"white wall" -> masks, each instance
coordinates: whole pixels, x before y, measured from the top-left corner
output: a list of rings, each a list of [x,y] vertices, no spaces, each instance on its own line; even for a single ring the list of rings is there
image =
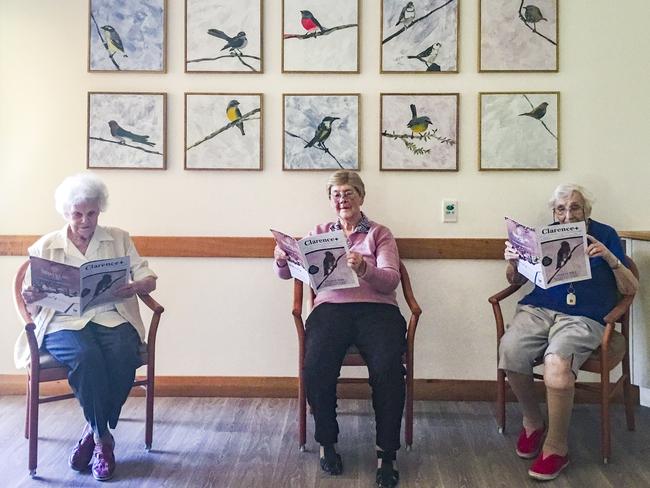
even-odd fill
[[[605,0],[560,1],[560,72],[556,74],[477,74],[478,2],[460,2],[460,73],[434,76],[379,75],[379,1],[361,0],[361,75],[284,75],[280,73],[281,1],[265,1],[264,39],[265,75],[184,74],[183,0],[168,0],[168,74],[87,74],[87,0],[25,2],[21,0],[0,0],[0,234],[41,234],[63,225],[53,207],[52,192],[64,176],[85,169],[86,95],[88,91],[162,91],[168,93],[168,171],[97,171],[111,189],[111,203],[101,222],[122,227],[137,235],[267,236],[270,225],[298,235],[331,216],[323,190],[326,173],[282,172],[282,92],[360,92],[362,100],[361,172],[368,189],[365,209],[369,216],[386,224],[400,237],[502,237],[504,213],[532,223],[543,223],[550,217],[544,205],[552,188],[561,181],[576,181],[588,186],[598,196],[593,216],[628,231],[649,229],[650,98],[646,92],[650,73],[650,37],[647,33],[650,1],[613,2]],[[150,262],[160,276],[157,298],[166,306],[159,343],[159,374],[185,374],[274,376],[295,375],[295,335],[290,316],[290,284],[275,280],[268,259],[154,259]],[[416,355],[416,377],[488,379],[494,378],[494,329],[486,297],[503,285],[502,263],[486,261],[408,261],[416,293],[424,309]],[[561,94],[561,172],[479,172],[477,168],[478,91],[560,90]],[[379,92],[460,92],[460,171],[456,173],[380,173],[378,169]],[[189,172],[183,170],[183,93],[189,91],[264,92],[264,172]],[[0,374],[14,373],[10,353],[18,327],[8,290],[20,257],[0,257],[0,333]],[[458,224],[440,223],[441,198],[458,198],[460,214]]]

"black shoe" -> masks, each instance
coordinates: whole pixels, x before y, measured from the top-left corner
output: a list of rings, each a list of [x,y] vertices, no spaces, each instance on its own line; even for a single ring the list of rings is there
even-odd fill
[[[343,470],[342,459],[340,455],[335,451],[333,446],[324,446],[324,456],[320,458],[320,465],[322,470],[327,473],[331,475],[338,475],[342,474]]]
[[[377,469],[376,476],[376,483],[379,488],[392,488],[396,487],[399,481],[399,472],[394,469],[391,462],[384,462],[381,467]]]
[[[377,451],[377,457],[382,460],[381,464],[376,473],[376,483],[379,488],[392,488],[396,487],[399,481],[399,472],[393,467],[393,463],[396,459],[396,455],[395,451]]]

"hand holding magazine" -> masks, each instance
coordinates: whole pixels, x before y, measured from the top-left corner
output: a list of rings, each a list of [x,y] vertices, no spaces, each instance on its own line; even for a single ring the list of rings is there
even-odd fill
[[[279,248],[286,252],[288,265],[292,277],[296,278],[311,286],[316,293],[328,289],[335,289],[350,288],[359,286],[358,278],[355,272],[347,266],[345,254],[349,251],[346,237],[342,231],[336,231],[309,236],[298,241],[287,234],[271,229]]]
[[[130,256],[100,260],[90,261],[78,267],[33,256],[30,256],[31,280],[32,287],[38,291],[46,293],[46,297],[33,304],[51,308],[68,315],[80,316],[88,309],[103,304],[122,300],[114,294],[119,289],[127,284],[130,272]]]
[[[561,284],[591,279],[591,270],[588,256],[586,252],[587,246],[586,227],[584,222],[578,222],[545,226],[537,229],[526,226],[508,217],[505,217],[509,241],[517,252],[519,256],[518,266],[517,270],[532,282],[543,289],[547,289]]]

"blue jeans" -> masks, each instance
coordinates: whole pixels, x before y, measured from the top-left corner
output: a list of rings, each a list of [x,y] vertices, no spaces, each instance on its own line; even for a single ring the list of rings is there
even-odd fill
[[[108,426],[115,428],[123,405],[132,387],[136,370],[141,364],[138,348],[140,341],[137,331],[128,321],[116,327],[105,327],[90,321],[82,330],[62,330],[45,335],[43,346],[55,359],[69,368],[68,381],[83,410],[84,415],[96,435],[102,436],[108,432]]]

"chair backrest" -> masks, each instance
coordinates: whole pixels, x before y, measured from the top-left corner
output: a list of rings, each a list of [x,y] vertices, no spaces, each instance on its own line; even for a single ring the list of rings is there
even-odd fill
[[[14,279],[14,303],[18,312],[22,319],[24,324],[32,322],[32,318],[23,299],[22,294],[23,283],[25,278],[25,275],[30,263],[29,258],[19,266]]]

